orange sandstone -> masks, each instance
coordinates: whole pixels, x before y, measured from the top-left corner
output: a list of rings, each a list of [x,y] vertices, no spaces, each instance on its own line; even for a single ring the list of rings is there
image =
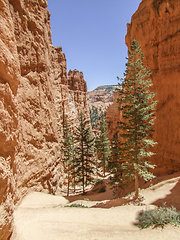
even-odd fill
[[[63,167],[61,162],[62,156],[61,152],[63,127],[64,118],[67,117],[73,128],[77,123],[77,118],[78,114],[81,110],[88,115],[88,111],[86,97],[86,83],[82,74],[75,70],[67,74],[66,63],[66,59],[61,47],[56,48],[52,45],[51,38],[50,15],[47,9],[47,0],[0,0],[0,143],[0,240],[9,239],[13,217],[13,212],[15,204],[31,189],[39,191],[44,191],[56,194],[61,188],[65,179]]]
[[[153,163],[157,165],[154,171],[157,175],[169,174],[180,170],[180,114],[179,110],[180,102],[180,84],[179,80],[180,76],[180,4],[178,0],[143,0],[140,4],[138,9],[131,18],[131,23],[127,25],[126,45],[129,47],[133,39],[136,39],[139,43],[144,53],[144,65],[148,67],[152,72],[152,80],[154,85],[152,90],[157,93],[157,97],[158,103],[156,109],[156,116],[154,140],[158,142],[158,144],[155,148],[156,155],[151,159]],[[109,114],[107,113],[107,121],[109,125],[110,132],[112,124],[114,129],[116,124],[116,118],[114,121],[114,115],[117,115],[115,108],[116,107],[110,106],[111,109],[114,108],[113,113]]]

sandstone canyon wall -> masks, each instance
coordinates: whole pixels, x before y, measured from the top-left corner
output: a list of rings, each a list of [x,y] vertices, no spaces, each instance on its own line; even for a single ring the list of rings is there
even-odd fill
[[[95,106],[100,111],[105,111],[106,113],[106,110],[109,105],[113,103],[113,92],[116,88],[118,86],[112,85],[103,85],[105,86],[100,86],[95,89],[94,90],[87,93],[88,100],[89,104],[89,108],[92,109],[92,106]]]
[[[66,59],[61,47],[57,48],[52,46],[51,38],[50,15],[47,9],[47,0],[0,0],[0,143],[0,239],[4,240],[9,238],[11,231],[12,215],[15,205],[30,188],[40,191],[46,191],[50,193],[56,193],[62,187],[64,180],[64,173],[61,161],[62,125],[65,117],[67,117],[72,126],[76,126],[78,113],[82,110],[86,114],[88,114],[87,108],[86,93],[87,89],[83,74],[77,71],[70,71],[67,75],[66,63]]]
[[[157,93],[158,104],[156,110],[155,134],[154,137],[158,144],[155,149],[156,155],[150,160],[158,166],[154,170],[157,175],[168,174],[180,170],[180,93],[180,16],[180,0],[143,0],[140,4],[138,9],[132,17],[131,23],[127,25],[126,45],[129,47],[133,39],[137,40],[141,46],[144,53],[144,65],[148,67],[152,72],[152,79],[154,86],[152,90]],[[113,121],[110,115],[110,119],[107,121]]]
[[[118,110],[118,106],[117,99],[119,96],[118,92],[116,91],[114,91],[113,94],[113,104],[112,104],[107,108],[106,117],[106,121],[108,125],[108,135],[109,139],[112,139],[114,134],[118,131],[117,128],[117,123],[120,119],[120,111]]]

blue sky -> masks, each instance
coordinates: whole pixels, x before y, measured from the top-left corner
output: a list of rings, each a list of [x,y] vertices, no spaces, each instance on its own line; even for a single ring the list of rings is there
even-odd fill
[[[127,48],[125,44],[125,37],[127,30],[127,23],[131,21],[131,17],[138,7],[141,0],[48,0],[48,9],[51,15],[52,40],[54,47],[62,46],[63,52],[65,53],[67,61],[67,71],[77,69],[83,72],[88,87],[88,91],[90,91],[101,85],[109,85],[118,83],[117,76],[122,77],[125,71],[125,67],[127,52]]]

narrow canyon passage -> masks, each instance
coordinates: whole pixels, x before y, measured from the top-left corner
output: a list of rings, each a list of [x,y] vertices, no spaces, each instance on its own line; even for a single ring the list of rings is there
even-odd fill
[[[158,184],[152,189],[146,189],[141,191],[145,198],[144,205],[142,206],[126,205],[125,206],[113,207],[109,209],[95,208],[86,208],[64,207],[69,203],[64,197],[51,195],[43,193],[32,192],[27,195],[16,210],[14,215],[15,221],[14,231],[11,240],[61,240],[90,240],[88,239],[95,240],[115,239],[119,240],[124,239],[129,240],[144,239],[148,240],[155,239],[169,240],[169,238],[175,239],[179,239],[180,231],[180,227],[176,227],[169,225],[162,230],[161,228],[140,230],[137,226],[134,225],[137,215],[139,211],[149,209],[153,207],[150,203],[158,198],[163,198],[169,194],[171,189],[176,185],[178,179],[167,181],[163,184]],[[97,202],[83,201],[76,201],[85,205],[92,205]]]

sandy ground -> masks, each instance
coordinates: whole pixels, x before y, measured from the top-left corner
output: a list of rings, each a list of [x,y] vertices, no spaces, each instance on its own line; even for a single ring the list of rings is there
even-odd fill
[[[169,225],[162,230],[161,228],[140,230],[137,226],[133,225],[138,214],[142,209],[150,209],[155,207],[152,203],[159,201],[164,202],[164,199],[169,199],[174,190],[177,186],[179,182],[179,178],[173,178],[175,179],[167,180],[155,185],[150,188],[141,190],[140,194],[144,196],[143,206],[135,206],[132,204],[109,208],[77,208],[63,207],[68,204],[68,200],[61,196],[54,196],[42,193],[32,192],[27,195],[16,210],[14,215],[15,221],[14,231],[11,240],[77,240],[104,240],[108,239],[119,240],[134,240],[138,239],[147,240],[157,239],[159,240],[180,239],[180,227],[176,227]],[[77,203],[81,203],[90,207],[91,206],[96,204],[98,202],[78,200]]]

